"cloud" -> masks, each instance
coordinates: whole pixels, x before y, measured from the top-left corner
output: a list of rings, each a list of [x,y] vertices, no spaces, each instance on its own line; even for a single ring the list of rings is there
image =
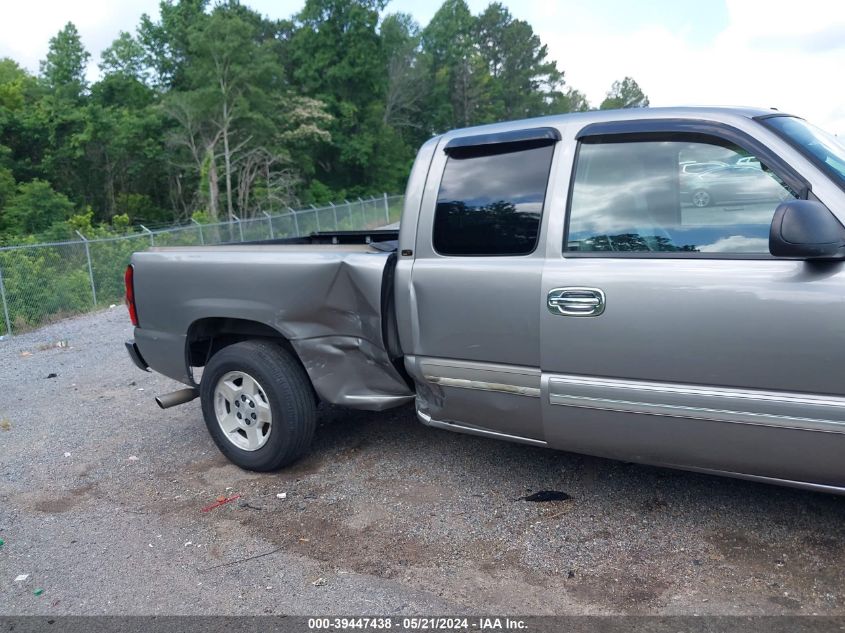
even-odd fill
[[[39,61],[45,59],[50,39],[69,22],[73,22],[79,31],[84,45],[91,55],[91,62],[89,66],[89,79],[96,78],[99,55],[117,36],[120,30],[134,32],[143,13],[158,14],[158,0],[133,0],[129,2],[115,2],[111,0],[86,0],[82,2],[68,2],[64,0],[39,0],[26,2],[10,1],[3,4],[3,17],[0,21],[0,57],[11,57],[32,72],[38,72]]]
[[[825,53],[845,48],[845,24],[833,24],[817,32],[786,37],[782,35],[763,35],[752,39],[750,43],[756,48],[776,50],[792,49],[807,53]]]
[[[756,238],[737,235],[721,238],[712,244],[702,245],[697,248],[701,252],[723,252],[746,253],[755,253],[768,252],[768,240],[764,238]]]
[[[691,105],[745,105],[773,107],[803,116],[834,133],[845,134],[845,118],[842,111],[845,95],[840,72],[845,65],[845,2],[806,0],[797,11],[794,3],[781,0],[727,0],[727,26],[705,43],[692,43],[689,34],[658,24],[640,26],[628,31],[614,32],[604,28],[592,17],[580,23],[562,17],[532,22],[560,68],[565,70],[568,84],[585,92],[593,105],[598,105],[614,80],[630,75],[634,77],[650,98],[652,106]],[[599,2],[592,5],[599,12]]]

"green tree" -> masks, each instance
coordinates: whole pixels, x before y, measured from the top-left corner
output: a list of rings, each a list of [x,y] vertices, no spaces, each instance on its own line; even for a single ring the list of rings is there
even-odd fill
[[[74,207],[73,203],[64,195],[53,190],[49,183],[41,180],[35,180],[30,182],[20,184],[15,194],[5,208],[3,216],[3,229],[10,233],[18,235],[27,235],[45,231],[53,224],[67,220],[72,214]]]
[[[316,163],[321,166],[318,176],[334,189],[358,188],[365,191],[381,180],[383,176],[371,168],[381,148],[385,97],[387,85],[385,50],[378,31],[380,12],[386,4],[384,0],[307,0],[303,9],[296,17],[294,30],[288,49],[291,60],[293,84],[304,94],[324,102],[334,121],[330,129],[332,143],[316,150]]]
[[[34,140],[32,149],[15,148],[28,154],[33,167],[29,173],[19,175],[17,181],[22,182],[32,179],[44,179],[55,190],[78,202],[84,201],[89,193],[89,180],[90,166],[84,159],[84,150],[74,143],[74,137],[84,126],[84,104],[87,97],[86,66],[90,56],[83,46],[78,32],[74,24],[69,22],[50,41],[46,58],[41,64],[41,76],[45,92],[37,96],[17,119],[27,136]]]
[[[560,89],[563,84],[563,73],[559,71],[554,61],[548,61],[548,50],[527,22],[515,19],[504,5],[494,1],[476,19],[476,36],[481,56],[485,61],[492,79],[490,89],[494,118],[499,119],[521,118],[546,114],[554,102],[562,96]]]
[[[0,59],[0,165],[9,170],[16,181],[25,181],[43,175],[41,171],[41,163],[45,149],[49,143],[48,131],[37,105],[45,88],[32,76],[11,59]]]
[[[163,194],[167,184],[165,150],[162,138],[162,120],[158,110],[149,107],[135,108],[99,104],[95,102],[88,105],[83,112],[83,127],[72,136],[72,146],[79,148],[79,158],[88,164],[87,182],[82,201],[94,208],[97,221],[108,221],[117,213],[130,213],[133,220],[143,222],[168,221],[168,215],[158,209],[168,203]],[[131,201],[132,208],[123,208],[127,201]]]
[[[4,154],[8,155],[9,151],[4,146],[0,146],[0,226],[2,226],[3,220],[3,210],[6,205],[13,197],[16,189],[16,183],[12,171],[7,167],[2,164],[2,159]]]
[[[100,68],[104,77],[91,87],[91,94],[85,107],[83,127],[75,133],[73,140],[91,167],[88,177],[91,186],[83,201],[94,209],[97,221],[108,221],[116,214],[127,214],[134,222],[153,223],[167,221],[173,217],[162,209],[170,206],[166,148],[164,142],[164,117],[157,105],[159,94],[147,84],[148,74],[143,46],[128,33],[122,31],[111,45],[102,52]]]
[[[589,102],[584,94],[576,89],[569,87],[553,97],[548,107],[549,113],[554,114],[560,113],[581,112],[589,110],[590,108]]]
[[[16,188],[16,183],[13,170],[15,164],[12,147],[6,146],[6,142],[13,143],[18,136],[17,120],[24,108],[27,101],[28,85],[33,82],[32,78],[11,59],[3,58],[0,62],[0,226],[2,226],[3,209],[13,196]]]
[[[84,129],[86,112],[83,103],[66,98],[61,91],[46,93],[34,103],[32,108],[24,113],[20,120],[27,133],[35,142],[33,149],[41,154],[33,156],[33,162],[37,163],[31,171],[31,178],[40,178],[49,182],[57,190],[80,204],[84,202],[89,191],[91,167],[85,159],[84,150],[76,141],[77,136]],[[27,173],[17,178],[19,182],[27,180]]]
[[[49,42],[49,48],[45,60],[41,62],[40,70],[45,81],[50,88],[63,96],[77,98],[83,93],[87,86],[85,75],[87,65],[90,55],[83,46],[77,29],[72,22],[68,22]]]
[[[475,41],[477,32],[476,21],[464,0],[446,0],[422,32],[423,59],[428,71],[428,80],[431,88],[426,109],[428,133],[443,132],[451,128],[465,126],[490,120],[491,114],[487,92],[490,82],[490,76],[486,61],[481,55]]]
[[[33,77],[13,60],[9,58],[0,58],[0,111],[5,111],[6,115],[10,113],[20,111],[36,89],[36,83]],[[5,119],[0,119],[0,125],[4,124]]]
[[[387,15],[382,22],[380,32],[387,62],[387,85],[384,108],[383,123],[397,129],[421,128],[420,115],[426,92],[425,72],[419,60],[420,36],[420,28],[410,15],[401,13]]]
[[[611,89],[607,94],[607,96],[600,106],[601,110],[627,108],[648,107],[649,100],[635,80],[630,77],[625,77],[623,80],[614,82]]]
[[[145,60],[145,52],[143,46],[127,32],[121,31],[112,44],[101,53],[101,60],[99,67],[104,75],[119,75],[126,78],[131,78],[143,83],[148,80],[148,70]]]
[[[145,63],[153,72],[153,82],[163,90],[171,88],[184,88],[186,81],[185,76],[190,59],[190,32],[199,27],[207,17],[206,12],[209,0],[161,0],[159,4],[159,20],[155,21],[147,14],[143,14],[138,29],[138,40],[145,52]]]
[[[276,128],[272,119],[273,102],[271,93],[283,90],[283,82],[274,57],[274,39],[264,39],[256,27],[237,12],[219,6],[206,21],[190,31],[189,41],[195,58],[188,70],[187,77],[192,88],[193,105],[199,118],[205,121],[212,141],[206,143],[206,157],[216,165],[218,156],[222,163],[225,200],[227,215],[235,215],[237,192],[236,170],[239,157],[257,144],[252,140],[272,138]]]
[[[313,173],[316,150],[332,138],[325,128],[333,121],[320,100],[292,94],[280,60],[281,44],[276,37],[278,26],[235,2],[220,5],[205,19],[190,30],[188,41],[190,60],[184,71],[184,89],[170,91],[163,99],[164,110],[176,125],[168,134],[173,166],[181,172],[188,170],[196,174],[197,203],[204,206],[210,218],[218,218],[223,207],[227,213],[250,218],[262,205],[281,206],[294,202],[301,173]]]

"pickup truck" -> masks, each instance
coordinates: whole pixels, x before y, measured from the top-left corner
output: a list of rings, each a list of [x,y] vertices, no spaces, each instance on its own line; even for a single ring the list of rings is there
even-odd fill
[[[135,331],[126,348],[138,368],[151,368],[188,386],[157,399],[162,408],[200,398],[205,424],[218,447],[236,465],[258,471],[276,470],[304,455],[313,436],[319,401],[373,412],[413,402],[420,420],[431,427],[599,456],[845,494],[845,150],[835,138],[796,117],[772,110],[735,108],[650,108],[561,115],[450,131],[423,144],[412,167],[399,229],[327,234],[246,244],[152,249],[134,254],[126,273],[127,301]],[[718,178],[686,167],[694,162],[719,166]]]

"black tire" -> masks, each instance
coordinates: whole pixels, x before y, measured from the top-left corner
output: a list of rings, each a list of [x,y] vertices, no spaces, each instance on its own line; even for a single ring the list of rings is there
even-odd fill
[[[232,462],[243,469],[262,472],[275,471],[296,461],[307,451],[312,440],[316,424],[316,404],[309,378],[302,367],[292,355],[279,345],[269,341],[251,340],[227,346],[212,356],[204,370],[200,386],[200,396],[205,423],[214,441],[222,453]],[[272,427],[265,445],[252,451],[241,449],[228,439],[217,420],[214,401],[215,388],[220,378],[230,371],[240,371],[250,375],[260,384],[267,398],[272,416]]]

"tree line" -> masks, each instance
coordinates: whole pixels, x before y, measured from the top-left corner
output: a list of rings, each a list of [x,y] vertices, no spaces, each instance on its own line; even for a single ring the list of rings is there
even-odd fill
[[[585,95],[567,84],[563,74],[529,23],[516,18],[498,1],[474,16],[464,0],[446,0],[424,28],[406,14],[385,12],[386,0],[306,0],[303,10],[288,19],[271,20],[236,0],[162,0],[158,16],[143,15],[134,33],[122,32],[101,55],[99,80],[89,84],[86,71],[90,56],[72,22],[52,37],[38,73],[33,75],[11,59],[0,59],[0,245],[23,239],[66,239],[77,229],[122,231],[135,224],[154,226],[192,218],[202,221],[251,216],[291,205],[321,203],[340,198],[402,190],[418,145],[433,135],[454,128],[496,121],[590,109]],[[628,77],[614,83],[599,108],[646,107],[649,101],[634,80]]]

